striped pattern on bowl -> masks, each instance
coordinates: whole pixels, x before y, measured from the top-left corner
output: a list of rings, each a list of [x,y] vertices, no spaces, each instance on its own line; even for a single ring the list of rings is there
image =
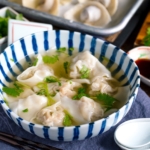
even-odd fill
[[[101,40],[92,36],[76,32],[66,31],[60,30],[56,31],[46,31],[33,34],[20,39],[6,48],[4,52],[0,56],[0,98],[1,98],[0,102],[5,112],[9,118],[13,120],[16,124],[25,130],[40,137],[57,141],[66,141],[81,140],[93,137],[101,134],[108,130],[113,126],[117,124],[127,113],[130,109],[132,104],[136,98],[140,82],[140,78],[139,71],[136,65],[133,60],[129,58],[127,54],[118,48],[107,42]],[[30,61],[33,55],[37,54],[43,51],[46,51],[54,47],[58,49],[61,47],[66,47],[68,50],[68,54],[72,55],[73,52],[69,49],[73,47],[80,52],[84,50],[88,50],[100,60],[107,68],[111,70],[113,76],[114,76],[124,85],[130,85],[130,92],[129,101],[120,109],[116,112],[107,117],[91,123],[78,126],[64,127],[49,127],[31,123],[21,118],[9,109],[3,98],[2,86],[8,86],[15,78],[15,77],[25,69],[25,63]],[[106,58],[108,58],[106,62]]]

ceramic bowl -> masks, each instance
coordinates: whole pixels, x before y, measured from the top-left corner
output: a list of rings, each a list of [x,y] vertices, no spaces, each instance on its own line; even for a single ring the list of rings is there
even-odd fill
[[[92,36],[76,32],[67,31],[59,30],[53,30],[51,31],[46,31],[33,34],[25,37],[8,46],[5,50],[0,56],[0,96],[1,100],[0,102],[7,116],[19,126],[25,130],[31,133],[40,137],[49,139],[57,141],[65,141],[82,140],[96,136],[101,134],[108,130],[113,126],[117,124],[127,113],[130,110],[131,106],[135,99],[137,95],[140,82],[140,76],[138,68],[133,60],[129,58],[127,54],[120,49],[113,45],[107,42],[101,40]],[[94,122],[78,126],[62,127],[49,127],[31,123],[21,118],[12,111],[7,105],[3,99],[2,87],[7,85],[14,80],[14,76],[15,76],[23,71],[24,63],[28,61],[31,55],[40,53],[41,52],[49,50],[49,49],[55,46],[58,50],[61,47],[65,47],[68,49],[68,53],[71,55],[72,52],[69,49],[73,47],[79,51],[77,52],[81,52],[84,50],[88,50],[102,62],[108,69],[112,70],[114,76],[119,74],[117,79],[121,82],[126,78],[124,85],[130,85],[130,91],[129,95],[128,102],[117,111],[105,118],[103,118]],[[104,58],[108,58],[106,62]],[[124,73],[121,74],[119,73],[120,71]],[[15,61],[10,61],[13,59]]]
[[[140,46],[135,48],[134,48],[129,51],[128,54],[130,58],[131,58],[136,62],[138,60],[144,59],[148,59],[150,63],[150,47],[146,46]],[[141,74],[141,81],[147,85],[150,86],[150,79],[146,77]],[[149,71],[150,72],[148,68],[144,68],[150,65],[147,64],[145,67],[144,64],[142,68],[146,70],[148,74]]]

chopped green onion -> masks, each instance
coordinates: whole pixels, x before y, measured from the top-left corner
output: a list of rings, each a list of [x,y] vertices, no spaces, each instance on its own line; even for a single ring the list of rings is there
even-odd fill
[[[84,65],[83,65],[82,69],[80,71],[81,77],[82,79],[89,78],[90,73],[90,69],[88,68]]]
[[[68,74],[68,70],[69,66],[70,65],[68,61],[66,61],[66,63],[65,61],[63,65],[66,73],[67,74]]]
[[[28,108],[27,108],[23,110],[21,111],[23,112],[28,112]]]
[[[43,62],[47,64],[53,64],[57,62],[59,60],[58,55],[55,55],[51,56],[43,56]]]

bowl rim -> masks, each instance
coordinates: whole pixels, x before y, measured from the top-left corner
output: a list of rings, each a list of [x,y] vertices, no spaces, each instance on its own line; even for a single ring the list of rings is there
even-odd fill
[[[137,85],[131,96],[129,97],[127,102],[120,108],[119,109],[108,116],[100,119],[93,122],[88,123],[75,126],[76,125],[72,126],[64,126],[60,127],[52,126],[46,126],[39,124],[33,123],[24,119],[19,116],[8,107],[4,100],[0,100],[0,103],[4,110],[5,109],[6,111],[10,110],[11,112],[11,116],[12,114],[13,118],[20,118],[22,123],[27,124],[25,125],[33,124],[34,126],[34,128],[43,128],[43,127],[52,129],[53,130],[62,129],[62,128],[66,130],[71,130],[75,128],[76,127],[84,127],[90,124],[92,125],[93,124],[97,123],[101,121],[102,122],[107,119],[111,116],[112,116],[118,112],[122,109],[124,109],[129,102],[131,102],[131,100],[135,100],[136,95],[137,97],[139,86],[140,88],[140,77],[137,80]],[[0,54],[1,55],[3,54],[6,49],[6,52],[8,48],[16,43],[18,43],[21,39],[30,38],[33,34],[35,35],[40,34],[46,32],[44,31],[39,31],[37,32],[23,37],[11,44],[6,47],[4,51]],[[54,32],[59,31],[64,33],[73,32],[75,34],[86,35],[86,37],[90,38],[94,37],[94,36],[87,34],[75,31],[65,30],[48,30],[48,32]],[[95,37],[97,40],[104,43],[105,42],[106,42],[111,46],[116,47],[118,47],[114,45],[109,42],[106,41],[99,38]],[[119,47],[119,51],[122,53],[126,53],[121,49]],[[139,70],[138,68],[137,72],[137,76],[140,76]],[[136,63],[133,61],[134,66],[137,67]],[[127,54],[128,59],[133,60],[128,56]],[[125,113],[123,117],[125,117],[126,114]]]
[[[150,49],[150,47],[148,46],[137,46],[139,47],[134,47],[136,48],[131,49],[126,53],[129,54],[133,53],[137,51],[143,51],[141,50],[149,51]],[[142,49],[143,48],[145,49]]]
[[[136,52],[139,51],[149,51],[150,54],[150,47],[148,46],[138,46],[128,51],[127,53],[132,60],[132,56],[131,58],[130,55],[131,55],[135,54],[136,56]],[[146,77],[140,74],[141,78],[141,82],[142,80],[146,85],[150,86],[150,79],[149,79]],[[138,59],[133,60],[134,62],[140,58],[136,58]],[[149,57],[149,59],[150,59],[150,58]]]

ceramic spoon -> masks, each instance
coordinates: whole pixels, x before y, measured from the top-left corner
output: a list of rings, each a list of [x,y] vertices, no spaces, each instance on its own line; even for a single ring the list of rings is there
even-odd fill
[[[116,141],[117,145],[121,147],[122,149],[127,150],[134,150],[132,149],[140,150],[140,149],[144,150],[148,150],[149,147],[150,149],[150,118],[142,118],[140,119],[135,119],[127,121],[117,127],[117,128],[114,135],[114,140]]]

